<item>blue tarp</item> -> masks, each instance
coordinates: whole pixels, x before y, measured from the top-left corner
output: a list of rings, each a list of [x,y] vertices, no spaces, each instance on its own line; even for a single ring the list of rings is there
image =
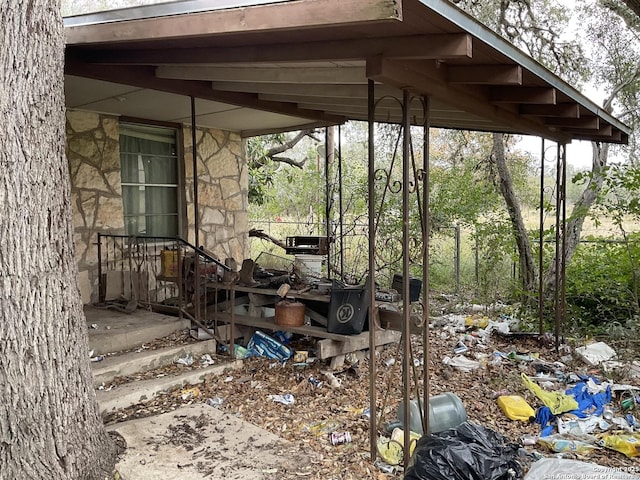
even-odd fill
[[[587,384],[589,378],[598,385],[598,380],[592,377],[587,377],[570,389],[566,390],[566,395],[572,395],[579,405],[578,409],[567,412],[581,418],[586,418],[592,416],[598,416],[602,414],[604,406],[612,400],[611,388],[609,385],[604,392],[590,393]],[[540,424],[542,428],[541,435],[543,437],[552,434],[555,427],[555,417],[549,408],[545,406],[537,409],[536,412],[535,422]]]

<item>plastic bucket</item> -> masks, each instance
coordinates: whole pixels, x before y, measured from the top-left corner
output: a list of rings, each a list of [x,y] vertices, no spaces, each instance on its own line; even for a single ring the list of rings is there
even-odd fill
[[[295,255],[295,265],[299,268],[302,275],[307,275],[319,277],[321,273],[322,269],[322,263],[325,256],[319,255],[303,254]]]
[[[465,408],[458,396],[450,392],[440,394],[429,398],[429,433],[437,433],[457,426],[467,421],[467,416]],[[408,422],[410,430],[420,434],[423,433],[420,408],[417,400],[413,399],[410,403],[409,421]],[[401,403],[398,410],[398,418],[404,425],[404,403]]]

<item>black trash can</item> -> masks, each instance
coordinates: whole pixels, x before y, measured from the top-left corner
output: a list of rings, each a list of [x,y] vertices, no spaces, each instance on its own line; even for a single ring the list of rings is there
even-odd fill
[[[409,281],[409,301],[414,302],[418,301],[421,292],[422,284],[422,280],[410,276]],[[392,288],[402,295],[403,291],[403,274],[394,274],[392,284]]]
[[[367,316],[369,304],[369,289],[368,282],[363,286],[345,286],[339,282],[333,280],[329,308],[327,332],[346,335],[354,335],[362,332]]]

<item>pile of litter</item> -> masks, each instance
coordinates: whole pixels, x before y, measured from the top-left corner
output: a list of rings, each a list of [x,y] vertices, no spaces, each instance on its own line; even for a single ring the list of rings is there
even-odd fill
[[[513,334],[517,321],[507,316],[488,316],[483,312],[470,315],[449,315],[433,320],[430,348],[431,395],[452,392],[461,400],[468,418],[467,429],[477,429],[490,438],[505,440],[491,445],[502,445],[506,469],[503,478],[542,479],[540,461],[551,461],[555,469],[565,468],[565,460],[587,460],[600,469],[612,468],[619,472],[640,474],[636,446],[640,440],[636,418],[640,418],[640,394],[637,365],[618,359],[615,350],[606,344],[560,345],[557,350],[548,336]],[[298,359],[292,346],[286,359],[277,357],[284,351],[269,340],[258,338],[253,344],[267,345],[266,356],[253,355],[245,359],[242,367],[208,379],[194,389],[169,392],[148,402],[109,415],[108,423],[170,411],[180,404],[203,403],[245,420],[289,440],[303,452],[315,452],[314,474],[306,478],[331,479],[370,479],[401,478],[404,473],[400,457],[395,463],[392,452],[372,464],[369,451],[369,354],[348,358],[346,367],[333,371],[313,358],[313,346],[305,347],[309,355]],[[376,382],[377,411],[380,415],[380,437],[399,442],[398,407],[402,399],[401,363],[398,345],[389,345],[375,353],[378,375]],[[422,449],[454,440],[451,433],[440,432],[415,438],[415,461],[420,462]],[[415,335],[412,339],[413,364],[420,379],[425,361],[417,352],[422,352],[421,338]],[[491,478],[479,473],[474,478]],[[473,478],[452,475],[447,478]]]

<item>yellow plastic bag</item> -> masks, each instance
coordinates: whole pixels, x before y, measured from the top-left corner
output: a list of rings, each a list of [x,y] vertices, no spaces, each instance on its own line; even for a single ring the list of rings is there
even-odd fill
[[[467,316],[465,319],[465,326],[468,327],[477,327],[483,329],[487,327],[489,322],[489,318],[485,316],[484,316],[480,318],[475,318],[471,316]]]
[[[505,415],[512,420],[529,421],[531,417],[535,417],[535,411],[526,401],[523,397],[514,395],[512,396],[499,396],[497,400],[498,405]]]
[[[539,385],[534,382],[524,373],[522,373],[521,377],[525,386],[540,400],[550,409],[552,414],[556,415],[578,409],[579,405],[573,396],[558,392],[549,392],[542,389]]]
[[[377,441],[377,449],[380,456],[384,462],[390,465],[399,465],[403,459],[403,446],[399,443],[386,437],[379,437]]]
[[[404,454],[404,429],[396,428],[392,431],[391,439],[384,437],[379,437],[377,443],[377,449],[382,459],[389,465],[397,465],[402,462]],[[422,437],[416,432],[410,431],[410,455],[412,455],[418,440]]]
[[[640,456],[640,433],[633,434],[625,434],[615,435],[613,434],[604,436],[601,441],[602,445],[608,448],[622,453],[630,458]]]

